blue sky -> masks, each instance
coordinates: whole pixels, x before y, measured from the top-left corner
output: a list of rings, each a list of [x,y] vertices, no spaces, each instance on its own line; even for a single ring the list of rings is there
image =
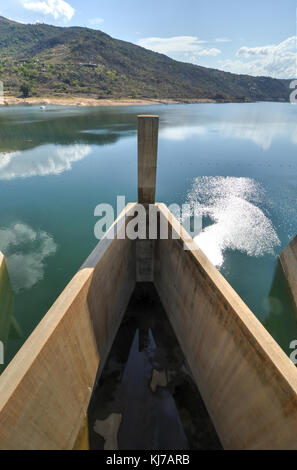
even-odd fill
[[[282,78],[293,78],[297,76],[296,67],[296,16],[297,0],[250,0],[246,2],[237,0],[150,0],[150,2],[133,0],[0,0],[0,14],[15,20],[30,23],[38,21],[63,26],[81,25],[104,31],[114,37],[132,42],[165,54],[175,59],[238,73],[248,73],[254,75],[266,75]]]

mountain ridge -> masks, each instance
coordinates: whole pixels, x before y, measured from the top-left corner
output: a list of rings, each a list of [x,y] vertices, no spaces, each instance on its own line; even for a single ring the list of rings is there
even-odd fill
[[[239,75],[178,61],[128,42],[113,38],[104,32],[78,26],[62,27],[45,24],[23,24],[0,16],[0,78],[3,82],[7,94],[12,96],[27,95],[37,96],[74,95],[107,98],[168,99],[231,101],[288,101],[290,93],[289,81],[265,77],[254,77],[247,75]]]

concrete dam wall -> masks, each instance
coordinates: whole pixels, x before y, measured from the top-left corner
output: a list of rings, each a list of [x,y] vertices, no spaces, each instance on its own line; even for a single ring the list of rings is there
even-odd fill
[[[10,283],[5,260],[4,256],[0,251],[0,313],[1,311],[0,320],[0,340],[5,344],[8,338],[11,325],[12,316],[13,312],[13,294]]]
[[[282,350],[238,295],[199,248],[185,251],[183,245],[190,237],[171,214],[169,220],[171,234],[182,233],[181,239],[159,240],[155,243],[154,277],[156,288],[184,353],[222,443],[225,449],[276,449],[297,448],[297,437],[295,433],[297,422],[297,370]],[[160,218],[168,219],[168,209],[163,204],[159,204]]]
[[[289,285],[295,305],[297,311],[297,235],[280,255],[280,260],[281,264]]]
[[[18,339],[22,337],[22,332],[13,314],[14,306],[14,296],[10,281],[5,258],[3,254],[0,251],[0,343],[0,375],[4,367],[5,353],[6,346],[9,339]]]
[[[90,399],[98,368],[102,368],[135,284],[135,259],[134,246],[130,240],[109,240],[105,238],[98,245],[40,323],[0,377],[0,449],[72,449],[83,424]],[[122,230],[122,224],[128,221],[123,214],[116,223],[117,229]]]
[[[187,234],[162,203],[158,206],[160,217],[169,218],[169,230],[181,233],[182,239],[154,240],[154,282],[163,304],[222,443],[226,449],[297,449],[297,371],[286,355],[222,276],[199,249],[185,251],[183,245],[189,238]],[[72,449],[83,424],[98,369],[100,374],[136,281],[135,242],[128,240],[109,240],[105,237],[97,247],[0,377],[0,449]],[[137,209],[137,205],[128,205],[125,216]],[[124,223],[123,214],[116,224],[118,228]]]

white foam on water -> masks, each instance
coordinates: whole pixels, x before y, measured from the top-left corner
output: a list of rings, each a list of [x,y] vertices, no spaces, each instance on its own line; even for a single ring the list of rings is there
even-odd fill
[[[274,248],[280,245],[280,241],[271,221],[258,206],[264,195],[262,187],[252,179],[241,177],[199,177],[194,180],[193,185],[187,196],[187,203],[198,204],[202,216],[208,216],[214,223],[206,227],[200,234],[195,237],[195,241],[216,267],[222,266],[224,261],[224,253],[227,249],[236,250],[251,256],[262,256],[266,254],[274,254]]]

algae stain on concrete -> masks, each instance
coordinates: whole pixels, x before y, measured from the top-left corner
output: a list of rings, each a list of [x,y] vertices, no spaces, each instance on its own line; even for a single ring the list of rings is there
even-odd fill
[[[22,337],[21,329],[13,315],[14,309],[14,297],[13,292],[10,281],[5,259],[4,255],[0,251],[0,340],[3,346],[4,357],[2,362],[0,360],[0,374],[5,366],[1,363],[5,361],[5,348],[7,344],[9,338],[13,339]]]

